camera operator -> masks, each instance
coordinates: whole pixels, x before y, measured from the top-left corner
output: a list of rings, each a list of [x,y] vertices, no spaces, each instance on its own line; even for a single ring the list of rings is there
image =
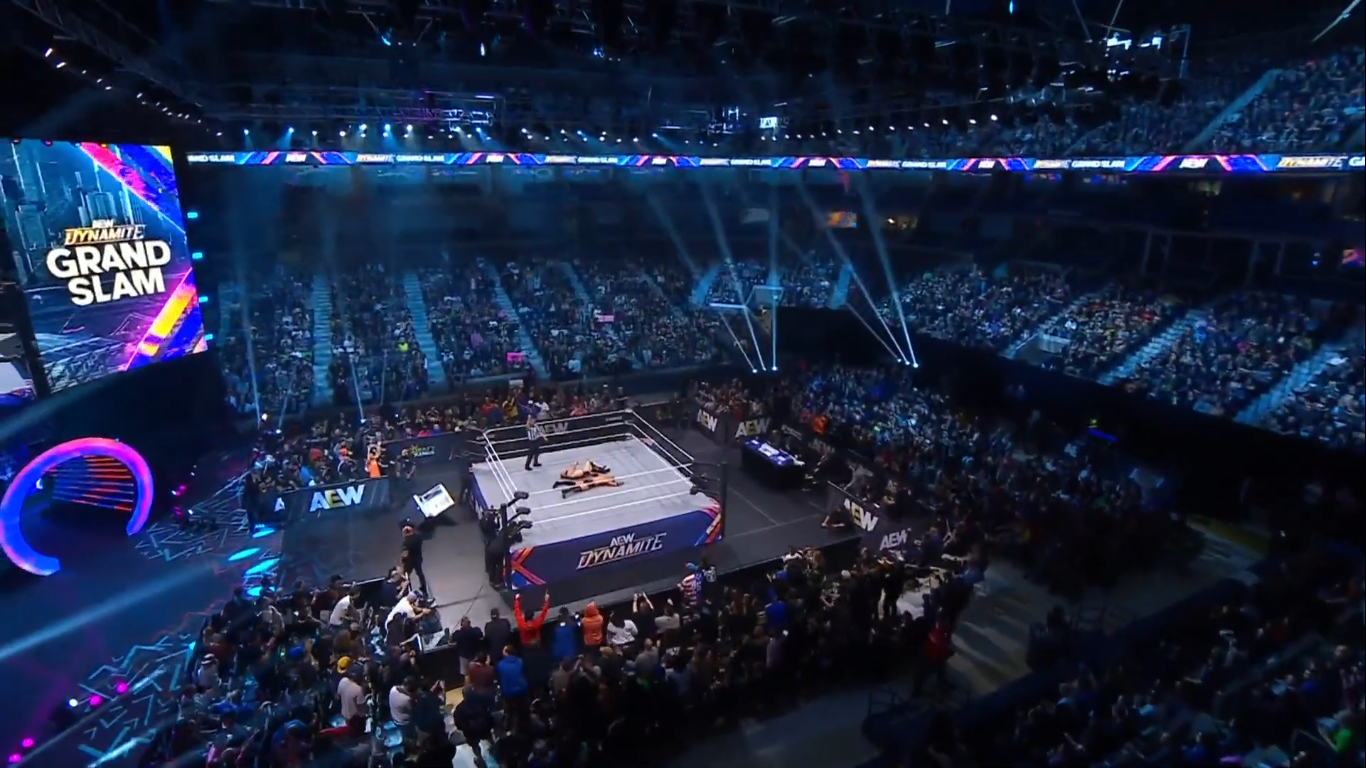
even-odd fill
[[[422,534],[406,519],[402,528],[402,546],[400,562],[410,582],[413,583],[414,576],[421,584],[421,591],[431,596],[430,586],[423,569]]]
[[[508,544],[499,527],[499,522],[497,512],[489,511],[480,517],[480,529],[485,542],[485,568],[490,584],[500,589],[503,585],[503,573],[508,550]]]
[[[474,492],[475,486],[474,464],[476,459],[466,454],[462,459],[463,477],[459,493],[459,503],[465,506],[471,511],[478,514],[479,510],[476,504]]]
[[[410,498],[415,495],[416,488],[414,482],[416,471],[416,462],[412,455],[414,448],[410,446],[401,450],[394,460],[391,471],[395,503],[401,507]]]
[[[254,470],[245,477],[241,492],[241,503],[247,519],[249,529],[254,531],[260,519],[260,506],[264,497],[264,490],[259,470]]]

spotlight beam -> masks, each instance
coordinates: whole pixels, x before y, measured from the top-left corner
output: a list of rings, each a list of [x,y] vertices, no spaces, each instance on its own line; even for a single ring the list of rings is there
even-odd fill
[[[340,285],[340,280],[336,279],[339,273],[336,267],[336,243],[338,235],[338,223],[335,215],[329,208],[322,212],[324,222],[321,241],[323,246],[324,259],[335,285]],[[354,360],[355,356],[351,349],[346,349],[344,356],[350,370],[352,386],[358,413],[358,419],[364,421],[364,412]],[[345,291],[335,291],[333,298],[343,319],[343,331],[346,336],[350,334],[349,308],[346,304]]]
[[[1360,4],[1362,0],[1353,0],[1330,24],[1313,38],[1311,43],[1316,43],[1341,23],[1349,18],[1352,13]]]
[[[909,359],[912,365],[918,366],[898,290],[887,253],[881,227],[876,225],[879,220],[874,200],[865,180],[860,178],[858,184],[858,191],[864,205],[865,218],[871,225],[873,239],[890,293],[893,297],[903,336],[906,342]]]
[[[771,367],[777,369],[777,349],[778,315],[781,292],[775,294],[774,288],[781,290],[781,277],[778,254],[779,215],[777,187],[769,187],[769,222],[768,230],[769,272],[768,283],[769,313],[770,357]]]
[[[714,200],[706,183],[701,184],[703,199],[719,246],[722,253],[724,263],[737,297],[743,298],[748,294],[742,291],[739,278]],[[745,305],[741,304],[741,308],[744,312],[744,317],[749,333],[754,345],[755,355],[759,362],[761,368],[765,368],[757,336],[754,330],[753,324]]]
[[[900,351],[899,360],[903,362],[912,362],[914,358],[913,349],[909,356],[906,351],[902,350],[895,334],[888,324],[886,319],[881,312],[877,311],[877,303],[868,290],[866,285],[860,277],[856,268],[850,263],[851,275],[856,280],[856,286],[867,301],[879,323],[883,327],[892,343]],[[890,289],[893,299],[899,301],[896,286],[892,285]]]
[[[813,263],[812,259],[808,254],[806,249],[800,248],[788,233],[779,227],[778,232],[779,241],[796,255],[804,263],[809,265]],[[746,207],[753,207],[751,200],[744,188],[738,190],[741,199]],[[771,206],[771,210],[776,213],[781,207],[781,200]]]
[[[768,226],[767,230],[768,268],[766,283],[770,288],[781,285],[781,276],[778,261],[778,234],[779,228],[776,187],[770,187],[768,195]]]
[[[731,327],[729,320],[723,314],[723,321],[722,323],[731,337],[736,347],[740,352],[743,358],[752,371],[757,371],[758,368],[748,354],[739,338]]]
[[[685,243],[678,233],[677,229],[667,211],[662,207],[654,194],[646,184],[638,184],[638,188],[642,190],[648,204],[659,222],[674,245],[680,258],[686,265],[695,280],[700,278],[702,271],[692,257]]]
[[[861,277],[838,240],[830,230],[805,185],[800,183],[797,186],[799,194],[812,216],[818,228],[822,231],[830,245],[839,258],[842,264],[848,268],[854,281],[871,305],[875,307]],[[888,339],[892,342],[891,346],[896,347],[898,352],[893,354],[899,362],[904,362],[906,358],[890,329],[887,329]],[[869,325],[869,330],[887,347],[886,341],[875,331]]]
[[[258,376],[255,357],[254,337],[250,315],[250,296],[242,250],[237,233],[243,229],[234,225],[232,238],[234,242],[233,255],[237,284],[240,291],[238,318],[241,332],[245,341],[246,352],[253,404],[257,425],[261,423],[263,415],[258,384]],[[230,206],[229,210],[236,219],[236,206]]]
[[[863,316],[849,304],[848,305],[847,301],[844,308],[853,314],[859,321],[879,342],[890,355],[899,362],[903,362],[905,358],[900,354],[899,350],[894,350],[880,334],[876,332]]]

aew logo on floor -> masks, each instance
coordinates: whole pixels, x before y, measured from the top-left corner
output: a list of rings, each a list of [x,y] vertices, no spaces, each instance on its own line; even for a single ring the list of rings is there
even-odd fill
[[[766,418],[752,419],[740,422],[737,427],[734,438],[738,439],[761,436],[767,433],[769,428],[770,419]]]
[[[842,508],[849,516],[853,525],[866,532],[871,532],[877,527],[879,520],[877,516],[872,514],[861,505],[846,497],[842,502]]]
[[[638,537],[634,534],[615,535],[606,546],[594,548],[580,553],[577,570],[587,569],[658,552],[664,549],[666,533],[659,533],[646,536]]]

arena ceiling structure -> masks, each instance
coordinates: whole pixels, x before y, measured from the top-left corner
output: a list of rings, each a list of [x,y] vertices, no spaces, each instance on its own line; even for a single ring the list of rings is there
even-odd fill
[[[1158,84],[1179,80],[1190,63],[1193,48],[1275,21],[1228,0],[1189,6],[1171,1],[1126,4],[1121,0],[187,0],[121,2],[114,0],[0,0],[0,20],[9,31],[14,71],[31,84],[10,116],[12,135],[62,136],[86,130],[146,133],[153,126],[196,142],[240,140],[241,128],[294,137],[295,142],[323,141],[360,125],[415,124],[419,133],[460,129],[515,145],[564,130],[618,136],[670,131],[716,137],[767,131],[816,135],[839,126],[894,126],[924,119],[964,122],[990,114],[1004,118],[1073,111],[1104,113],[1117,100],[1175,94]],[[1341,11],[1334,2],[1323,9],[1325,19]]]

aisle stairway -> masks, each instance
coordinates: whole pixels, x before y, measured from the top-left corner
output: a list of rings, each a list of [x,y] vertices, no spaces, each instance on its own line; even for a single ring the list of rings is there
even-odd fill
[[[1208,311],[1201,309],[1193,309],[1124,360],[1113,369],[1100,377],[1099,382],[1105,385],[1112,385],[1127,378],[1140,367],[1167,350],[1187,331],[1209,316]]]
[[[591,312],[597,309],[592,298],[571,262],[566,261],[559,263],[563,271],[581,304],[586,310]],[[608,324],[601,327],[605,334],[615,342],[619,339],[612,324]]]
[[[420,280],[416,273],[410,271],[404,273],[402,281],[405,298],[405,304],[413,320],[414,331],[419,347],[425,358],[429,382],[433,388],[444,386],[446,382],[445,370],[442,364],[440,351],[430,330],[430,322]]]
[[[1227,122],[1241,114],[1242,110],[1258,96],[1280,76],[1282,70],[1272,69],[1266,72],[1251,86],[1232,101],[1184,147],[1183,151],[1189,153],[1201,153],[1207,151],[1209,143],[1218,129]]]
[[[208,333],[219,338],[226,339],[229,322],[241,322],[242,303],[245,293],[241,285],[234,282],[225,282],[220,284],[217,300],[218,312],[213,313],[218,321],[210,326],[211,321],[204,324]]]
[[[1261,422],[1264,416],[1277,410],[1283,402],[1324,370],[1332,359],[1341,354],[1351,339],[1346,339],[1326,344],[1318,350],[1312,356],[1298,364],[1289,373],[1274,384],[1269,390],[1238,413],[1235,419],[1238,423],[1254,426]]]
[[[585,286],[574,268],[572,263],[567,261],[562,261],[559,265],[574,291],[581,304],[586,307],[592,307],[592,300]]]
[[[1061,327],[1069,315],[1094,300],[1096,293],[1091,290],[1078,296],[1068,304],[1060,307],[1052,314],[1041,322],[1033,333],[1026,333],[1023,338],[1007,349],[1004,355],[1008,360],[1023,357],[1030,362],[1037,364],[1043,359],[1038,356],[1047,354],[1042,351],[1043,340],[1051,334],[1062,331]]]
[[[723,265],[718,261],[708,266],[699,278],[690,297],[690,303],[695,307],[700,307],[705,304],[712,285],[720,273]]]
[[[838,309],[843,307],[847,300],[853,276],[853,269],[851,263],[845,262],[842,266],[827,303],[827,307],[831,309]]]
[[[517,319],[518,342],[527,361],[540,380],[548,379],[544,360],[533,343],[526,326],[506,290],[497,267],[490,262],[481,258],[479,264],[494,289],[494,301],[496,306],[501,309],[506,317]]]
[[[313,276],[311,303],[313,315],[313,353],[314,385],[313,402],[318,405],[331,405],[333,396],[330,374],[330,366],[332,359],[333,342],[331,328],[331,319],[333,304],[331,287],[324,275],[318,274]]]
[[[1350,136],[1344,146],[1349,149],[1355,147],[1359,149],[1366,140],[1366,122],[1358,124],[1355,130]]]

